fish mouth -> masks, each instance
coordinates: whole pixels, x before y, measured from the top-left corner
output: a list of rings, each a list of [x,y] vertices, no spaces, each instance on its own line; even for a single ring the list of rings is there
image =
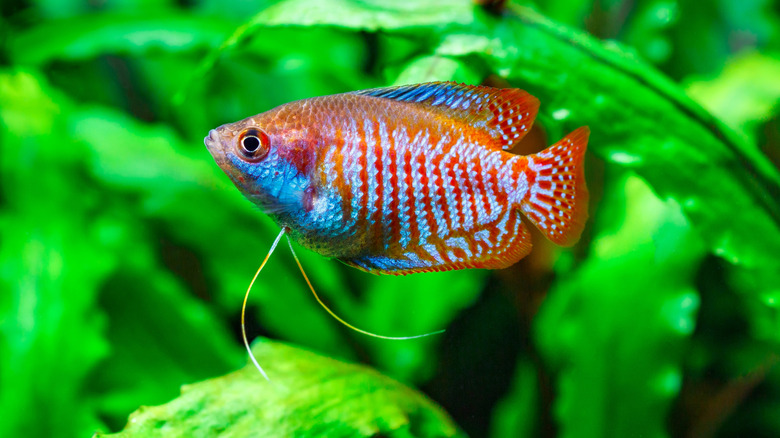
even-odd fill
[[[219,133],[216,129],[211,129],[208,135],[204,139],[204,143],[206,147],[210,153],[217,162],[220,165],[226,161],[225,153]]]

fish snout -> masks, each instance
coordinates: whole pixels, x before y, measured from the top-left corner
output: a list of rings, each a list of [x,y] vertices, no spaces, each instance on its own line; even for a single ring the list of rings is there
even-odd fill
[[[204,143],[206,147],[210,153],[217,163],[221,166],[225,163],[227,159],[226,154],[225,147],[223,139],[217,129],[211,129],[208,135],[204,139]]]
[[[204,143],[207,148],[212,154],[216,151],[220,149],[219,144],[220,146],[220,141],[219,134],[216,129],[211,129],[208,135],[204,139]]]

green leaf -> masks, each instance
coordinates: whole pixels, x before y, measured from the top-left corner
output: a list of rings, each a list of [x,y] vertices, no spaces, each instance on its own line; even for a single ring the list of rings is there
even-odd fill
[[[493,412],[491,432],[490,436],[496,438],[511,437],[527,437],[534,436],[534,427],[538,422],[540,401],[537,386],[538,372],[529,360],[521,358],[518,362],[515,378],[507,396],[498,402]]]
[[[11,41],[10,53],[14,61],[21,64],[41,64],[57,60],[81,60],[108,53],[115,54],[143,54],[151,51],[170,52],[191,51],[196,48],[217,47],[233,27],[229,22],[211,17],[201,17],[171,13],[154,13],[149,15],[105,14],[80,16],[53,21],[49,21],[17,35]]]
[[[424,56],[409,62],[397,77],[395,81],[394,85],[402,85],[416,83],[435,81],[451,81],[471,83],[478,82],[479,80],[478,74],[458,60],[446,57],[436,56]]]
[[[639,433],[649,437],[666,437],[665,417],[681,388],[683,353],[694,328],[699,299],[693,284],[692,272],[699,264],[704,254],[700,243],[675,203],[658,200],[640,178],[630,176],[623,181],[613,180],[613,194],[625,187],[627,209],[618,233],[605,230],[593,241],[593,252],[582,267],[556,285],[543,305],[534,323],[534,334],[543,356],[557,374],[557,396],[554,411],[560,425],[561,436],[625,437]]]
[[[268,437],[292,436],[301,437],[339,436],[362,437],[384,436],[391,437],[446,437],[463,436],[444,411],[418,392],[362,366],[341,362],[276,342],[260,341],[253,348],[254,354],[267,371],[272,382],[265,381],[251,363],[239,371],[217,378],[183,387],[181,396],[165,405],[141,408],[132,415],[124,431],[111,435],[99,434],[95,436],[128,437],[204,437],[213,435]]]
[[[126,417],[127,413],[145,403],[161,403],[173,397],[180,385],[232,369],[244,359],[244,351],[234,340],[219,314],[188,293],[179,280],[158,266],[140,244],[130,264],[126,262],[122,269],[116,271],[103,287],[100,303],[111,323],[105,335],[111,345],[122,346],[112,352],[92,375],[91,388],[98,396],[97,404],[103,416],[115,422]],[[138,241],[146,243],[150,239],[141,237]]]
[[[719,75],[713,78],[690,78],[686,88],[689,95],[735,130],[755,142],[755,131],[759,124],[768,120],[777,110],[776,106],[780,96],[780,83],[777,79],[780,75],[780,57],[753,53],[743,53],[731,59]]]
[[[471,2],[444,0],[436,0],[421,2],[399,2],[391,0],[369,0],[358,3],[345,0],[318,1],[314,0],[291,0],[273,5],[260,13],[253,19],[253,23],[271,26],[292,24],[302,26],[329,24],[370,31],[376,31],[380,29],[404,29],[422,26],[441,25],[460,25],[472,23]]]
[[[656,64],[661,64],[667,61],[675,49],[668,35],[670,30],[680,18],[679,3],[662,0],[643,1],[626,23],[621,40],[637,50],[644,58]]]

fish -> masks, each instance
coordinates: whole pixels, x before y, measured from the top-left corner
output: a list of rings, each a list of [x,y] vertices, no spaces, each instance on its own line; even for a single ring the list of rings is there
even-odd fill
[[[506,269],[530,253],[532,245],[528,222],[556,245],[571,246],[579,240],[588,216],[588,195],[583,166],[590,130],[583,125],[547,149],[527,156],[507,152],[529,132],[538,112],[540,101],[524,90],[445,82],[428,83],[369,89],[290,102],[270,110],[211,130],[203,141],[213,157],[239,190],[302,246],[366,272],[395,275],[474,268]]]

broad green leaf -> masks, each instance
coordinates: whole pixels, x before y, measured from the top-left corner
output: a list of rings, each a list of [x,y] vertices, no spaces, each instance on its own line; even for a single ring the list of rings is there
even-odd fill
[[[0,117],[3,121],[7,135],[16,137],[41,135],[49,133],[54,130],[57,115],[61,110],[48,94],[49,90],[44,90],[36,76],[26,71],[13,71],[3,70],[0,82],[0,98],[2,98],[2,105],[0,105]],[[9,171],[14,170],[9,164],[2,170]]]
[[[554,287],[535,321],[535,337],[546,360],[557,374],[557,396],[554,411],[560,424],[561,437],[623,437],[639,434],[649,437],[666,437],[665,418],[682,384],[682,360],[688,338],[693,332],[699,299],[694,287],[691,273],[700,262],[703,255],[701,244],[675,204],[658,200],[640,179],[630,176],[625,182],[627,208],[623,226],[618,233],[605,232],[593,241],[593,253],[575,274],[562,280]],[[631,223],[643,226],[641,231]]]
[[[125,430],[116,434],[95,436],[130,437],[205,437],[209,436],[298,437],[344,436],[355,437],[453,437],[462,435],[447,414],[423,395],[366,367],[342,362],[279,343],[262,340],[254,344],[253,351],[257,359],[266,369],[271,381],[265,381],[251,363],[242,369],[228,375],[183,387],[181,396],[164,405],[153,407],[144,407],[132,414]]]
[[[593,12],[594,4],[594,0],[545,0],[535,1],[531,0],[526,2],[522,1],[515,2],[519,4],[531,3],[546,16],[551,18],[562,24],[569,26],[575,27],[582,24],[586,16]]]
[[[121,54],[141,54],[153,51],[172,52],[183,52],[195,49],[218,46],[232,28],[230,22],[212,17],[187,16],[182,14],[169,13],[165,14],[143,15],[113,14],[87,15],[46,22],[14,37],[11,43],[11,55],[15,62],[22,64],[41,64],[57,60],[82,60],[106,53]]]
[[[497,404],[493,414],[490,436],[494,438],[512,437],[528,437],[535,436],[534,432],[538,422],[539,413],[538,372],[529,360],[521,358],[518,362],[515,379],[508,395]]]
[[[771,56],[754,53],[744,53],[730,60],[722,72],[715,78],[697,78],[691,81],[686,88],[689,95],[734,129],[755,142],[755,130],[761,122],[765,122],[777,111],[776,106],[780,98],[780,83],[777,79],[780,75],[780,56]]]
[[[672,56],[675,49],[669,36],[669,32],[680,19],[680,7],[678,3],[664,0],[652,0],[641,2],[625,27],[625,32],[621,36],[621,40],[637,50],[645,59],[656,64],[661,64],[665,62]],[[620,7],[614,9],[620,10]]]
[[[344,0],[315,1],[310,0],[290,0],[273,5],[257,15],[252,21],[256,24],[275,26],[292,24],[300,26],[309,26],[325,24],[334,24],[340,26],[371,31],[383,29],[401,29],[424,26],[439,25],[459,25],[470,24],[474,19],[470,2],[446,0],[435,0],[423,2],[399,2],[391,0],[371,0],[359,2]]]
[[[142,247],[135,250],[134,259],[115,272],[105,283],[100,299],[100,304],[111,324],[104,335],[112,345],[118,346],[93,374],[90,385],[98,399],[95,404],[104,418],[112,418],[115,427],[121,425],[117,421],[142,404],[161,403],[173,397],[180,385],[226,371],[241,363],[245,353],[231,336],[225,323],[219,314],[191,295],[180,281],[154,263],[154,259]],[[149,237],[139,236],[139,242],[147,242]]]
[[[479,82],[478,74],[458,60],[446,57],[434,56],[426,56],[414,60],[408,63],[398,76],[394,85],[402,85],[416,83],[435,81],[452,81],[470,83]]]
[[[777,49],[777,36],[780,29],[780,22],[777,18],[776,8],[772,1],[760,0],[722,0],[707,4],[694,0],[678,0],[666,3],[676,10],[676,14],[680,19],[670,26],[668,33],[673,42],[671,55],[664,68],[672,78],[681,79],[688,75],[704,75],[716,73],[734,53],[749,47]]]

